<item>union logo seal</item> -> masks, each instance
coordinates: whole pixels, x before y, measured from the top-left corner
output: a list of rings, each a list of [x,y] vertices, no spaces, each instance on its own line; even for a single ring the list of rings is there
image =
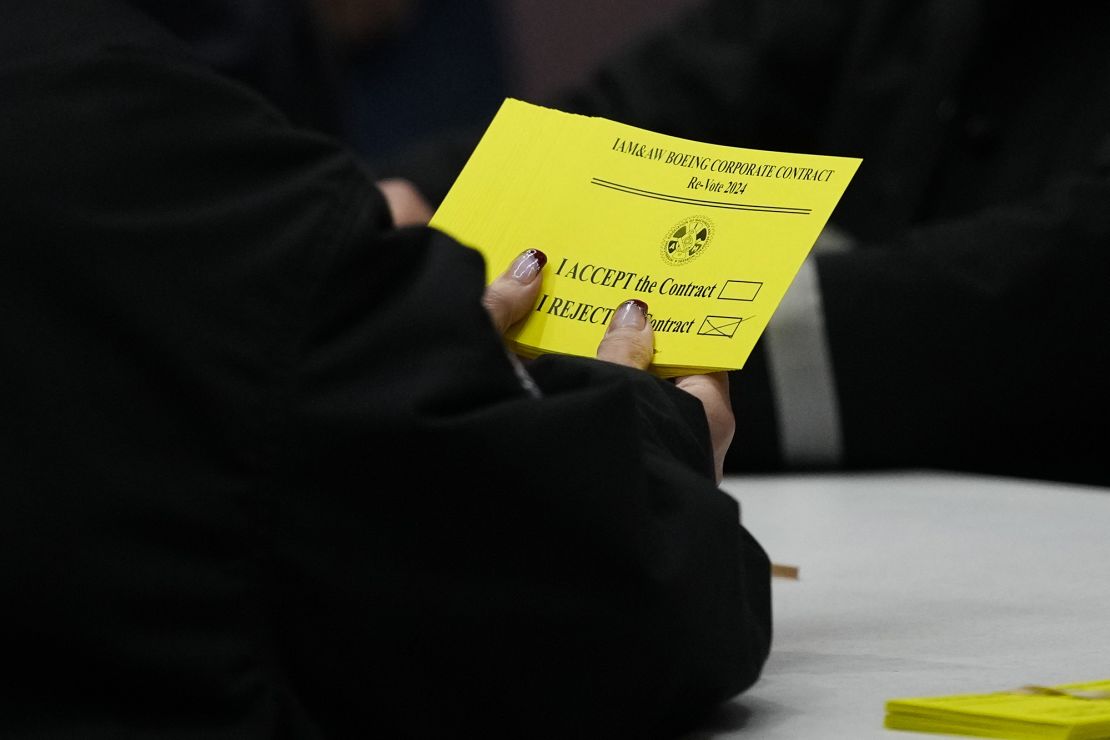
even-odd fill
[[[680,265],[690,262],[706,249],[713,235],[714,229],[712,222],[704,216],[694,216],[683,220],[674,226],[669,232],[661,247],[661,255],[665,262],[674,265]]]

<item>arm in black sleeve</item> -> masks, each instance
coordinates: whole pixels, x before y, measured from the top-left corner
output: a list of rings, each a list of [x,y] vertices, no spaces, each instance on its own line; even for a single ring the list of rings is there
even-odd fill
[[[592,360],[544,357],[530,366],[543,397],[526,394],[480,304],[483,268],[478,254],[431,230],[411,230],[376,239],[350,239],[319,286],[298,375],[277,541],[285,558],[283,628],[308,705],[343,731],[358,725],[369,700],[404,730],[425,737],[475,727],[495,736],[562,737],[592,735],[643,737],[676,730],[710,706],[748,687],[759,674],[771,639],[767,556],[740,525],[735,503],[714,486],[704,413],[696,399],[647,374]]]
[[[1110,308],[1100,282],[1110,270],[1104,245],[1110,234],[1104,203],[1110,202],[1110,187],[1096,164],[1089,173],[1060,179],[1042,198],[919,227],[881,246],[863,245],[851,250],[818,251],[811,257],[819,280],[812,312],[791,318],[782,306],[744,369],[730,375],[739,429],[725,465],[730,473],[790,469],[804,466],[791,449],[788,438],[815,434],[819,414],[792,396],[812,395],[812,389],[776,380],[777,367],[806,367],[810,387],[827,371],[832,379],[835,434],[816,440],[831,468],[931,467],[1106,484],[1110,471],[1091,431],[1105,425],[1110,399],[1101,378],[1110,366],[1107,344],[1097,339],[1097,322]],[[805,342],[773,342],[775,333],[797,329],[781,321],[800,321]],[[814,360],[827,352],[827,367]]]
[[[1059,181],[1043,198],[915,230],[898,249],[864,249],[817,257],[843,426],[845,464],[853,467],[932,466],[1100,483],[1110,482],[1110,475],[1096,430],[1105,427],[1110,401],[1103,378],[1110,367],[1107,345],[1101,338],[1100,318],[1110,315],[1107,294],[1101,285],[1110,270],[1105,246],[1110,235],[1106,204],[1110,202],[1110,180],[1094,171]]]
[[[740,524],[735,503],[715,486],[699,405],[666,382],[597,361],[551,359],[534,365],[543,398],[526,393],[481,305],[484,272],[478,254],[431,230],[389,231],[387,206],[355,160],[326,138],[293,128],[261,98],[197,65],[173,40],[115,2],[22,1],[15,26],[0,29],[0,90],[13,109],[0,123],[6,142],[2,213],[11,233],[3,251],[1,332],[14,351],[3,359],[3,563],[0,595],[19,606],[3,650],[19,682],[4,693],[4,734],[84,738],[141,732],[242,740],[285,732],[305,737],[491,735],[646,735],[674,726],[749,685],[759,674],[770,642],[769,573],[765,555]]]

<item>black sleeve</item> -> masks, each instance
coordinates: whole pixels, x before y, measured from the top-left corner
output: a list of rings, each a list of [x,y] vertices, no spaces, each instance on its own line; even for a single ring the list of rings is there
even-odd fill
[[[647,737],[678,730],[707,708],[749,686],[760,673],[770,640],[768,560],[740,523],[736,503],[713,485],[706,424],[699,403],[666,381],[594,360],[543,357],[529,367],[543,397],[525,393],[479,303],[484,271],[478,254],[430,230],[409,230],[377,238],[354,232],[318,287],[298,375],[282,478],[286,483],[275,538],[283,558],[283,632],[308,705],[344,733],[360,723],[367,703],[388,708],[389,720],[420,737],[480,728],[485,735],[519,737]]]
[[[846,465],[853,467],[931,466],[1109,484],[1110,470],[1101,444],[1110,406],[1105,380],[1110,353],[1100,323],[1110,312],[1110,302],[1102,283],[1110,272],[1108,253],[1110,186],[1106,162],[1101,168],[1058,181],[1043,198],[920,228],[890,247],[818,256],[827,330],[840,400]]]
[[[1110,155],[1084,173],[1057,180],[1043,197],[918,227],[879,246],[865,244],[853,250],[815,254],[840,419],[843,456],[839,466],[850,469],[930,467],[1108,485],[1110,469],[1099,443],[1110,411],[1110,396],[1102,379],[1110,365],[1110,346],[1100,338],[1100,318],[1110,314],[1110,299],[1100,285],[1110,267],[1105,245],[1110,236],[1106,205],[1110,200]],[[730,374],[738,430],[725,465],[729,473],[788,469],[779,445],[776,402],[767,370],[766,347],[759,345],[744,369]]]
[[[1,698],[4,736],[117,737],[149,734],[213,738],[492,735],[515,736],[652,735],[750,686],[760,672],[771,639],[767,556],[740,524],[736,503],[713,485],[704,423],[696,403],[665,382],[598,361],[551,359],[533,365],[542,398],[526,392],[479,302],[485,273],[478,254],[431,230],[389,231],[387,205],[351,156],[328,139],[293,128],[259,97],[195,64],[163,33],[104,0],[20,0],[17,25],[0,29],[0,96],[11,108],[0,124],[5,149],[0,214],[10,233],[0,254],[0,334],[4,339],[0,473],[6,485],[0,518],[0,599],[19,604],[2,644],[13,681]]]

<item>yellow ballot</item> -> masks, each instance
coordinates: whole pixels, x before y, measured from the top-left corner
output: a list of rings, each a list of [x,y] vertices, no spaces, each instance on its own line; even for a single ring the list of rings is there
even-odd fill
[[[1051,686],[1027,686],[994,693],[896,699],[887,701],[885,727],[892,729],[977,737],[1010,738],[1021,740],[1090,740],[1110,738],[1110,680]]]
[[[655,342],[654,373],[665,376],[741,368],[859,166],[860,159],[725,147],[663,135],[600,118],[571,114],[507,98],[429,224],[483,253],[490,282],[524,249],[537,248],[548,256],[541,293],[529,317],[506,338],[515,352],[529,357],[550,352],[592,357],[616,306],[633,297],[647,303]]]

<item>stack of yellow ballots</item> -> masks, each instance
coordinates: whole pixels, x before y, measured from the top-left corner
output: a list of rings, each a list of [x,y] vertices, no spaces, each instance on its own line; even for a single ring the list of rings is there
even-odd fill
[[[994,693],[898,699],[887,701],[885,727],[892,729],[981,737],[1010,738],[1017,740],[1094,740],[1110,738],[1110,679],[1093,682],[1070,684],[1051,687],[1029,686],[1014,690]]]
[[[615,308],[629,298],[647,302],[655,339],[655,373],[665,376],[741,368],[861,162],[857,159],[741,149],[671,137],[600,118],[575,115],[510,99],[505,101],[430,223],[484,254],[489,282],[526,248],[536,248],[548,255],[541,294],[528,319],[507,338],[515,352],[529,357],[550,352],[592,357]]]

